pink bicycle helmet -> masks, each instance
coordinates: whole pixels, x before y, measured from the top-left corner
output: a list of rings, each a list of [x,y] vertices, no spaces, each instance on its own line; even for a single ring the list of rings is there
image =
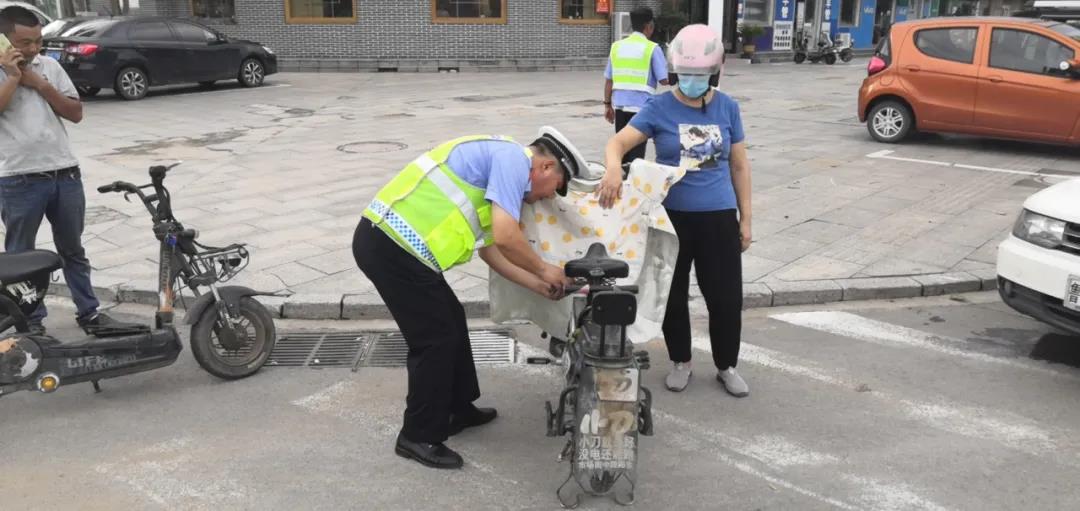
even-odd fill
[[[724,46],[721,40],[713,30],[704,24],[694,24],[687,26],[680,30],[670,45],[668,59],[672,72],[679,74],[713,75],[721,72],[723,68]]]

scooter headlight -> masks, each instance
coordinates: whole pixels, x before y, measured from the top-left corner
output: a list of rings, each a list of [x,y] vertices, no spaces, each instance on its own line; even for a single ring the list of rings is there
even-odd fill
[[[60,385],[60,379],[56,374],[49,372],[51,373],[45,373],[39,376],[37,380],[37,386],[38,390],[44,393],[50,393],[55,391]]]

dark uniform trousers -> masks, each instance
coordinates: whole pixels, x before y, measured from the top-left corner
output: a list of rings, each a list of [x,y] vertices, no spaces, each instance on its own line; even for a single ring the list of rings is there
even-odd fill
[[[644,159],[646,154],[646,146],[647,142],[643,142],[629,150],[623,157],[622,164],[630,163],[636,159]],[[616,134],[626,126],[634,116],[636,112],[632,112],[616,109],[615,112],[615,128]]]
[[[353,254],[360,269],[371,281],[388,308],[404,337],[408,347],[408,389],[402,434],[412,442],[439,443],[447,439],[451,412],[464,409],[481,395],[472,353],[464,308],[443,276],[429,268],[399,245],[369,220],[364,217],[355,231],[353,242]]]

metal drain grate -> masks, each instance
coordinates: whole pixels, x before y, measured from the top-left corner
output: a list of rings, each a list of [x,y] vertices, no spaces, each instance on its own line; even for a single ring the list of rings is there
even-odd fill
[[[283,334],[277,342],[266,365],[273,367],[351,367],[354,371],[361,367],[405,367],[409,348],[399,331],[362,331],[355,332],[312,333],[308,332]],[[474,360],[477,365],[489,365],[515,363],[516,343],[509,330],[470,330],[471,344]]]
[[[289,333],[279,338],[266,365],[273,366],[302,367],[355,367],[369,342],[369,336],[361,332],[342,332],[338,333]]]
[[[489,365],[511,363],[515,361],[516,342],[511,336],[509,330],[470,330],[471,345],[474,361],[478,365]],[[373,341],[367,354],[361,360],[360,365],[372,367],[402,367],[406,365],[408,349],[404,339],[400,332],[381,332]]]

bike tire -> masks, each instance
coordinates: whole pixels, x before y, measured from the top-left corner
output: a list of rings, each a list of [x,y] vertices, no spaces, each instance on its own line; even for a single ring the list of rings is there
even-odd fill
[[[796,64],[800,64],[806,61],[807,57],[806,53],[798,52],[794,55],[793,59]]]
[[[824,56],[824,60],[827,65],[834,65],[837,61],[837,57],[834,53],[829,53]]]
[[[239,303],[239,311],[242,321],[247,321],[254,332],[254,340],[235,352],[240,353],[250,344],[254,344],[243,357],[220,352],[223,348],[214,345],[215,327],[219,314],[218,308],[215,303],[205,309],[191,330],[190,342],[193,355],[201,367],[209,373],[222,379],[231,380],[245,378],[258,372],[266,362],[276,343],[276,330],[272,316],[266,308],[251,297],[242,297]]]
[[[850,48],[846,48],[840,52],[840,60],[845,63],[850,62],[854,57],[854,52]]]

